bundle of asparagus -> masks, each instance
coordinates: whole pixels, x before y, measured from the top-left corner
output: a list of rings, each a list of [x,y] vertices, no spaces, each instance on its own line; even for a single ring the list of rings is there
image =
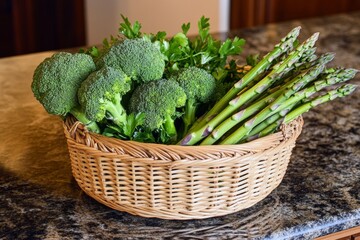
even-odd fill
[[[222,98],[203,116],[194,124],[179,144],[186,145],[234,144],[247,141],[275,132],[281,124],[288,123],[311,108],[339,97],[347,96],[355,90],[356,86],[351,84],[343,84],[334,89],[332,86],[347,81],[355,76],[358,70],[339,68],[326,68],[326,64],[334,58],[334,53],[326,53],[319,57],[315,55],[316,50],[315,45],[319,34],[315,33],[308,39],[297,46],[297,38],[300,31],[300,26],[291,31],[256,65],[230,89],[226,95]],[[331,86],[329,90],[325,89]]]

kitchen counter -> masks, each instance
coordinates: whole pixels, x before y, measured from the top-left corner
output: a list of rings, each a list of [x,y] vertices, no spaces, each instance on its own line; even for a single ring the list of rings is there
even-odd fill
[[[287,172],[281,184],[266,198],[254,206],[239,212],[225,216],[201,220],[177,221],[144,218],[113,210],[95,201],[83,193],[77,185],[71,174],[71,168],[61,121],[58,117],[48,115],[42,107],[34,98],[30,88],[33,70],[44,58],[50,56],[52,52],[39,53],[0,59],[0,235],[0,239],[244,239],[308,239],[360,225],[360,87],[352,95],[321,106],[303,115],[305,124],[302,132],[293,151]],[[247,39],[245,55],[258,52],[262,54],[268,52],[289,30],[298,25],[302,26],[301,41],[315,32],[320,32],[320,38],[317,44],[319,54],[330,51],[337,53],[336,58],[330,65],[356,68],[360,70],[360,12],[346,15],[338,15],[321,19],[294,21],[231,32],[229,36],[238,36]],[[360,73],[351,82],[360,85]]]

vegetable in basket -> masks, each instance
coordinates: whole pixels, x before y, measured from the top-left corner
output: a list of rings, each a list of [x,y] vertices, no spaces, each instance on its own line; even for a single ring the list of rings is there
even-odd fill
[[[274,50],[267,55],[238,82],[234,86],[224,97],[219,100],[211,110],[202,117],[202,120],[196,123],[189,132],[179,143],[182,145],[193,145],[198,144],[202,145],[215,144],[235,144],[250,138],[250,131],[267,118],[290,106],[296,108],[300,103],[303,98],[309,97],[324,88],[353,78],[358,70],[348,69],[333,73],[331,81],[322,80],[323,75],[321,73],[325,70],[324,61],[320,61],[314,58],[314,45],[318,37],[318,32],[298,46],[288,54],[284,51],[282,58],[272,67],[268,58],[274,51],[279,50],[284,43],[287,50],[291,49],[290,45],[288,41],[298,34],[299,28],[295,28],[283,39],[279,45],[275,46]],[[258,71],[263,72],[262,66],[266,65],[270,67],[264,76],[258,77]],[[278,89],[270,98],[264,94],[268,88],[270,93]],[[318,62],[324,62],[310,70],[306,68],[314,65]],[[266,103],[260,100],[265,97]],[[329,62],[333,58],[329,58],[325,63]],[[309,84],[313,86],[305,88]],[[293,83],[289,86],[289,81]],[[352,92],[356,87],[352,87]],[[280,57],[280,54],[274,57]],[[334,80],[339,77],[338,81]],[[273,57],[269,60],[273,61]]]
[[[88,119],[79,104],[77,97],[77,92],[83,80],[85,80],[89,74],[95,70],[95,65],[91,57],[83,53],[74,54],[61,52],[55,54],[51,57],[44,60],[35,70],[31,87],[35,97],[44,107],[48,113],[63,116],[70,113],[81,122],[86,125],[89,130],[95,132],[101,132],[95,121]]]
[[[130,91],[131,85],[131,80],[122,70],[109,67],[104,67],[99,70],[91,73],[82,83],[78,91],[78,99],[87,117],[94,122],[100,122],[104,119],[109,119],[114,122],[117,126],[121,127],[125,125],[127,120],[127,116],[125,108],[122,106],[121,102],[123,95]]]
[[[193,67],[184,68],[180,70],[170,78],[178,82],[180,86],[184,89],[187,97],[183,118],[184,126],[183,132],[186,133],[189,129],[189,128],[195,121],[197,117],[196,115],[199,105],[210,102],[212,98],[215,94],[216,88],[216,81],[214,77],[209,73],[206,70],[191,66]]]
[[[103,67],[108,66],[120,69],[132,79],[136,81],[146,82],[154,80],[161,79],[163,75],[165,66],[164,56],[155,45],[146,39],[140,38],[138,39],[127,39],[115,44],[108,49],[97,59],[96,64],[98,69]]]
[[[186,36],[191,24],[183,24],[180,32],[170,38],[166,38],[166,33],[161,31],[155,34],[142,33],[140,23],[131,24],[127,18],[122,15],[124,22],[120,24],[120,36],[105,40],[102,48],[92,47],[79,56],[86,56],[89,66],[81,65],[68,66],[56,55],[40,64],[34,75],[33,90],[36,97],[50,113],[62,115],[70,113],[86,125],[89,131],[98,132],[104,135],[129,140],[170,144],[190,145],[233,144],[248,141],[277,131],[282,123],[288,123],[299,115],[317,105],[352,93],[357,86],[342,83],[353,78],[358,71],[354,69],[330,68],[326,66],[334,57],[334,53],[327,53],[317,57],[315,44],[320,34],[316,33],[302,43],[297,42],[301,27],[294,28],[267,54],[259,61],[253,56],[247,56],[247,66],[229,58],[241,53],[245,40],[239,38],[227,39],[223,42],[214,39],[209,33],[209,18],[202,17],[198,23],[198,36],[191,38]],[[68,86],[73,86],[70,94],[66,91],[58,91],[58,98],[51,98],[53,106],[65,105],[61,102],[69,96],[73,103],[63,111],[51,111],[47,102],[43,101],[50,86],[54,88],[73,80]],[[68,78],[66,74],[74,73],[73,66],[81,72],[81,77]],[[59,54],[69,57],[73,55]]]
[[[176,128],[175,121],[182,114],[177,110],[184,106],[187,100],[187,97],[184,91],[177,82],[173,80],[161,79],[161,80],[145,83],[136,88],[130,99],[129,105],[129,109],[132,113],[139,114],[143,114],[144,118],[142,126],[146,131],[154,132],[159,135],[160,141],[166,143],[176,141],[178,133],[178,129]]]

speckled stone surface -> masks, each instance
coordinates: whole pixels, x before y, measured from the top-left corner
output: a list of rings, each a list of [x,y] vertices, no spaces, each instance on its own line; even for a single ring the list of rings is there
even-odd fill
[[[226,216],[202,220],[176,221],[144,218],[113,210],[100,204],[83,193],[72,178],[69,158],[62,130],[61,120],[46,113],[33,97],[30,88],[32,74],[35,68],[45,57],[50,56],[51,52],[0,59],[0,232],[0,239],[308,239],[360,225],[360,89],[347,98],[334,100],[331,104],[322,105],[304,115],[305,124],[301,135],[293,152],[287,172],[281,184],[265,199],[251,208]],[[235,34],[248,40],[247,49],[244,54],[269,51],[275,43],[293,27],[302,25],[302,40],[319,30],[320,38],[317,44],[319,53],[332,51],[337,53],[333,66],[338,65],[360,69],[360,12],[347,15],[339,15],[327,18],[296,21],[239,31]],[[360,73],[351,83],[360,84]]]

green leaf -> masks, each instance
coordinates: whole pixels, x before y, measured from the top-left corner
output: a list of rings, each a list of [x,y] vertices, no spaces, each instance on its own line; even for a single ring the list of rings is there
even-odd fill
[[[155,143],[156,141],[156,140],[151,131],[141,128],[138,129],[137,128],[133,135],[133,139],[131,139],[135,141],[142,142]]]
[[[132,138],[136,128],[137,127],[143,124],[144,120],[144,114],[140,113],[139,112],[136,116],[134,113],[132,113],[127,116],[127,123],[124,125],[123,130],[124,134],[130,138],[130,139]]]
[[[187,35],[188,32],[190,28],[190,22],[186,24],[185,23],[181,26],[183,34],[186,35]]]
[[[198,27],[199,35],[202,41],[204,42],[209,35],[210,24],[209,23],[209,18],[205,18],[203,15],[198,22]]]
[[[93,46],[87,49],[82,49],[82,47],[79,51],[79,53],[84,53],[90,55],[93,59],[97,59],[95,58],[99,57],[100,53],[100,50],[95,46]]]
[[[246,59],[247,64],[253,67],[259,62],[259,54],[251,55],[251,54],[247,56]]]
[[[217,69],[216,67],[212,74],[215,79],[219,81],[221,81],[226,78],[226,77],[228,73],[229,72],[225,69],[221,67],[217,67]]]
[[[157,40],[162,41],[166,39],[166,35],[167,35],[165,31],[159,31],[155,36],[155,40]]]
[[[107,38],[105,38],[102,43],[103,43],[103,47],[105,48],[109,48],[110,46],[110,44]]]
[[[188,39],[184,33],[178,33],[174,35],[173,40],[173,44],[176,44],[182,47],[188,46]]]
[[[210,56],[210,55],[209,53],[205,53],[201,55],[201,64],[204,65],[211,61],[213,58],[214,60],[214,56]]]
[[[236,36],[233,40],[229,39],[226,40],[221,46],[219,50],[219,52],[222,57],[232,55],[236,55],[241,53],[242,51],[242,47],[245,43],[245,41],[244,39],[240,39],[237,37]]]
[[[124,22],[120,24],[119,32],[123,34],[126,37],[130,39],[139,38],[143,35],[142,34],[140,31],[141,27],[141,24],[137,21],[133,24],[132,25],[128,18],[122,15],[121,16]]]
[[[99,56],[99,51],[97,47],[94,46],[90,48],[89,51],[90,55],[96,58],[97,57]]]

